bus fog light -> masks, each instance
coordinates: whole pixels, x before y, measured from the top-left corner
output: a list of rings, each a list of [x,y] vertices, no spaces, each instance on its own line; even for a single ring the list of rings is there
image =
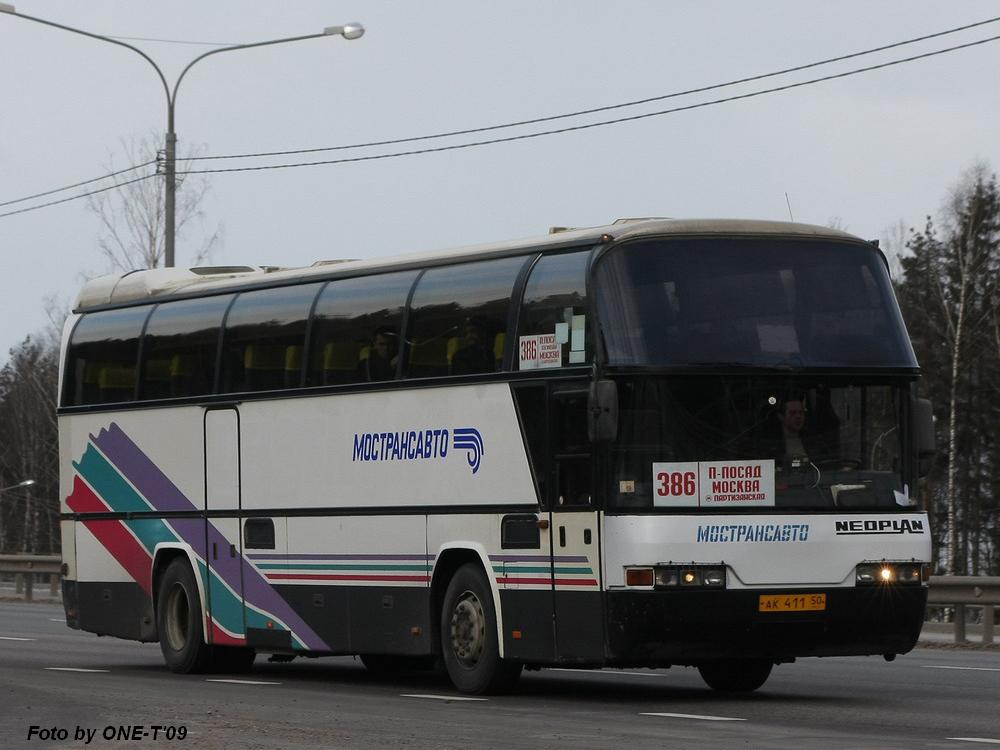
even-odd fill
[[[679,582],[678,570],[674,567],[657,567],[655,570],[655,583],[656,587],[677,587]]]
[[[654,582],[654,573],[653,568],[628,568],[626,571],[626,585],[637,587],[652,587]]]
[[[872,584],[876,582],[877,570],[877,566],[870,564],[857,565],[856,572],[856,584]]]
[[[725,571],[722,569],[710,568],[705,570],[704,569],[703,577],[704,585],[707,587],[722,587],[725,583]]]

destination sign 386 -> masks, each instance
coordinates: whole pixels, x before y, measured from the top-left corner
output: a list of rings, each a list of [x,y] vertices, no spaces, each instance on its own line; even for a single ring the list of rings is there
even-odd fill
[[[773,460],[742,460],[737,461],[672,462],[652,464],[654,507],[763,507],[775,505],[775,466]]]

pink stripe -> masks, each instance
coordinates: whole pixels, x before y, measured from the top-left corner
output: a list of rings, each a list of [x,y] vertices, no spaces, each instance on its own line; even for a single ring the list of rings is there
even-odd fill
[[[123,522],[118,520],[88,520],[83,523],[86,527],[147,594],[152,595],[152,558],[146,550],[135,538],[125,526]],[[67,505],[76,513],[107,512],[112,509],[85,484],[79,476],[74,476],[73,491],[67,499]]]
[[[235,646],[246,646],[246,638],[232,636],[221,629],[213,620],[211,623],[211,630],[212,642],[214,645]]]

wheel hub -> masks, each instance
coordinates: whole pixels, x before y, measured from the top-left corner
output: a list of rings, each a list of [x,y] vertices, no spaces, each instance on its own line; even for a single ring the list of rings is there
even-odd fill
[[[451,618],[451,642],[453,651],[458,660],[465,666],[475,666],[478,662],[484,649],[486,630],[486,617],[481,603],[477,596],[471,591],[466,591],[457,600]]]

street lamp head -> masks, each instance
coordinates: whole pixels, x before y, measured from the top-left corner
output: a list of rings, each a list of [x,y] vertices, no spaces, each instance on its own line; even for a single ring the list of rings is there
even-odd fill
[[[37,483],[34,479],[27,479],[13,485],[2,487],[0,487],[0,493],[2,493],[11,490],[28,487]]]
[[[14,5],[0,2],[0,12],[5,13],[12,14],[16,14],[16,10]]]
[[[323,32],[326,35],[339,35],[348,40],[358,39],[364,35],[365,30],[362,24],[356,22],[338,26],[326,27]]]

